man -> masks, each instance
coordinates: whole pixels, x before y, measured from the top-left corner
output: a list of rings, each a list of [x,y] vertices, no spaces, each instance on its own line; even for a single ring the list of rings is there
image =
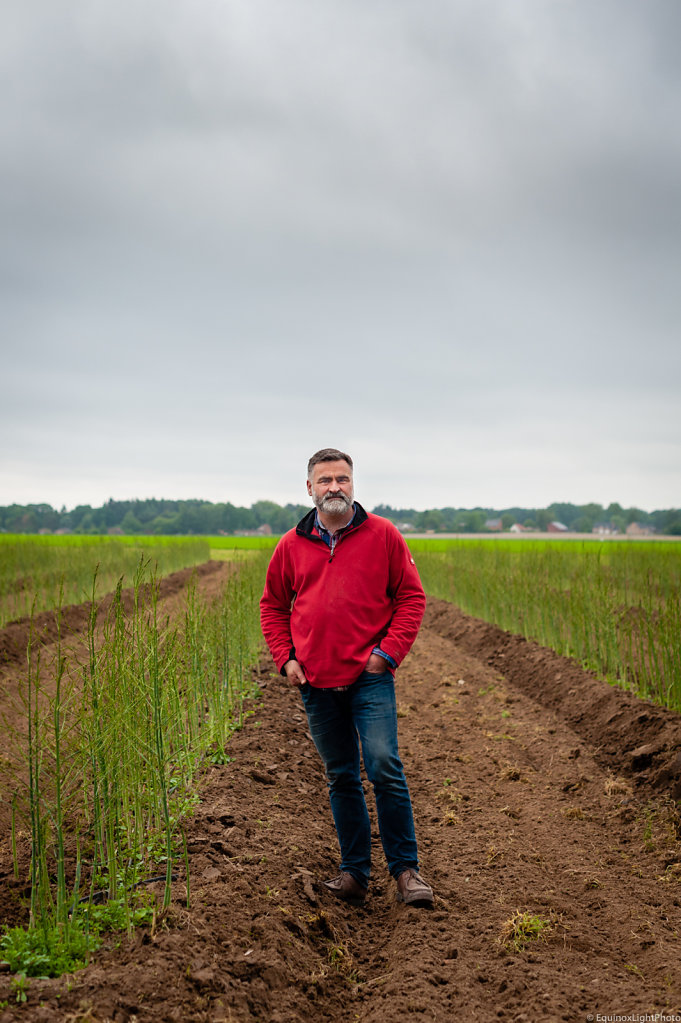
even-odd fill
[[[424,615],[425,597],[414,562],[401,535],[390,521],[368,513],[354,500],[352,458],[337,449],[326,448],[313,455],[308,464],[307,490],[316,507],[280,540],[272,556],[261,601],[262,629],[278,669],[300,690],[312,737],[325,766],[332,810],[341,852],[340,873],[323,884],[336,897],[356,905],[364,902],[370,878],[371,854],[370,824],[360,776],[360,742],[366,773],[374,788],[381,841],[391,875],[396,881],[398,899],[412,905],[433,905],[433,891],[420,876],[411,802],[398,751],[394,672],[412,646]]]

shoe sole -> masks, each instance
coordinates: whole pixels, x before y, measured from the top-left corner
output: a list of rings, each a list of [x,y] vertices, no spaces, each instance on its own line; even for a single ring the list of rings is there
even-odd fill
[[[433,908],[433,897],[424,897],[404,898],[399,892],[397,895],[397,901],[406,905],[422,908]]]
[[[364,898],[348,898],[338,897],[340,901],[357,908],[364,906],[366,899]]]
[[[322,884],[322,889],[326,892],[331,895],[339,901],[346,903],[355,907],[360,907],[364,905],[366,900],[366,895],[360,896],[347,896],[333,890]]]
[[[365,898],[351,898],[335,895],[335,893],[330,893],[334,895],[337,900],[351,906],[357,908],[361,907],[365,905]]]

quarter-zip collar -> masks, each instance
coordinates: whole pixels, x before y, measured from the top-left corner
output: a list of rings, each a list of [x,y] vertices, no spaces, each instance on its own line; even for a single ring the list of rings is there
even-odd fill
[[[296,527],[296,534],[307,538],[311,540],[324,543],[321,537],[314,532],[316,516],[316,509],[312,508],[300,521]],[[358,502],[354,501],[355,513],[354,517],[346,529],[347,533],[353,532],[366,521],[368,517],[366,512]]]
[[[325,527],[319,516],[319,510],[316,511],[315,520],[315,528],[324,541],[330,546],[334,546],[340,537],[351,528],[355,518],[356,512],[355,505],[353,501],[353,511],[351,519],[342,527],[334,532]]]

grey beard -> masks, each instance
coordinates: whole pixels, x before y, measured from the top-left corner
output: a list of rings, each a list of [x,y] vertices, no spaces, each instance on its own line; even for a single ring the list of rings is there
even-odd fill
[[[352,501],[344,495],[333,497],[327,495],[318,502],[316,500],[315,503],[319,509],[332,515],[340,514],[352,507]]]

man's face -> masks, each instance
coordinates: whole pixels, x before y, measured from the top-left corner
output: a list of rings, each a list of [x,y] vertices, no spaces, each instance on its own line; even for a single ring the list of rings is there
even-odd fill
[[[313,468],[312,479],[307,481],[308,493],[312,498],[317,509],[330,515],[339,515],[350,510],[353,504],[354,498],[352,471],[348,463],[343,460],[317,463]]]

